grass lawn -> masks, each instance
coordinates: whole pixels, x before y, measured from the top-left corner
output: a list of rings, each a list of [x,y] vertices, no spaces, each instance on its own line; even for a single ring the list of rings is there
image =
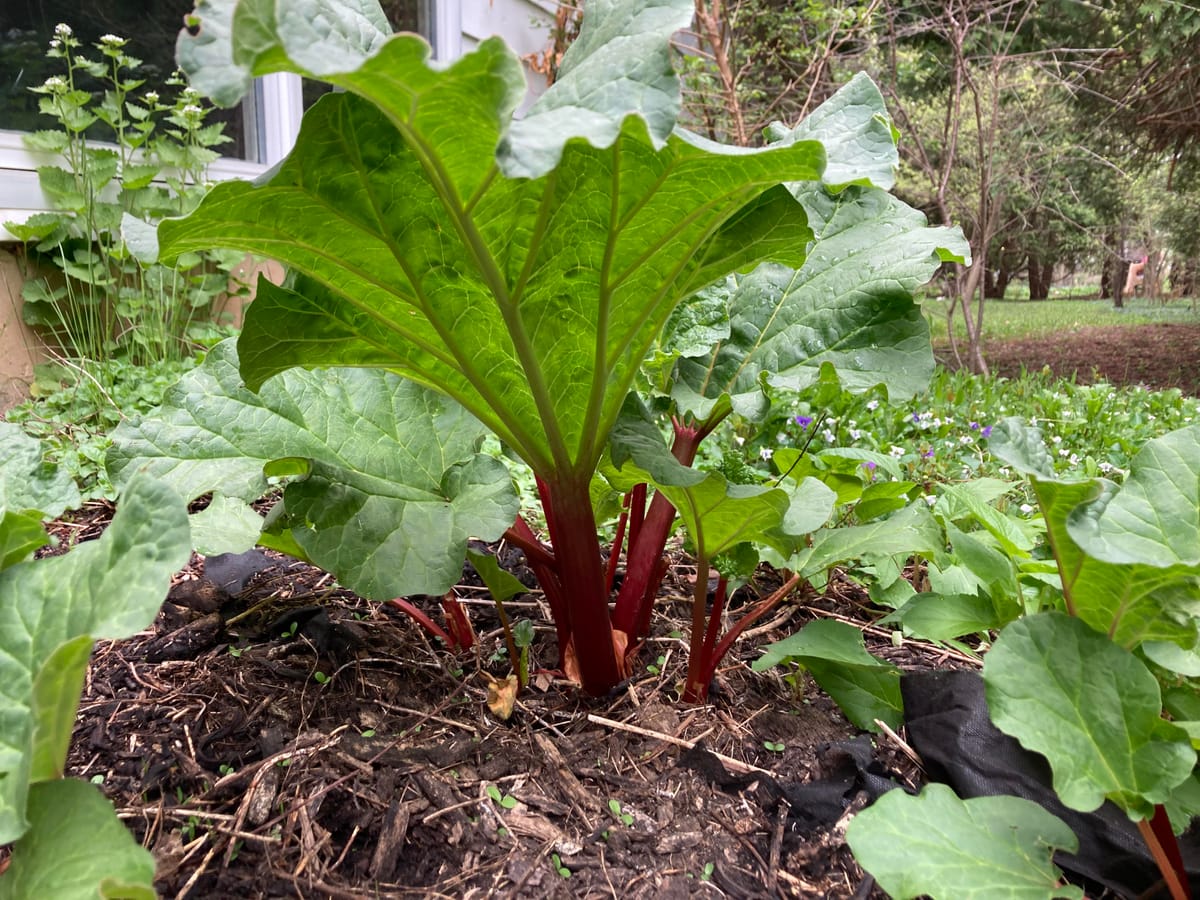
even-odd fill
[[[1188,299],[1152,303],[1142,298],[1127,299],[1125,309],[1115,309],[1110,300],[987,300],[984,313],[984,332],[988,340],[1019,339],[1073,331],[1090,326],[1115,326],[1172,323],[1200,324],[1200,304]],[[930,298],[923,301],[922,305],[931,326],[932,338],[935,343],[945,342],[947,334],[945,313],[950,301]],[[960,311],[955,316],[956,336],[966,339]]]

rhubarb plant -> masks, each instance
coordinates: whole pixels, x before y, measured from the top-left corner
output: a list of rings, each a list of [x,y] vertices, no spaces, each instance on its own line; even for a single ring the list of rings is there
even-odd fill
[[[93,785],[63,777],[71,734],[93,643],[98,638],[124,638],[150,625],[166,594],[170,577],[185,564],[190,553],[187,515],[181,500],[168,486],[144,477],[134,478],[121,496],[117,513],[102,537],[59,556],[33,560],[33,551],[49,542],[42,521],[79,502],[78,492],[68,476],[42,465],[40,445],[13,426],[0,423],[0,560],[0,845],[12,844],[12,861],[0,879],[0,898],[153,897],[154,860],[124,828],[110,804]]]
[[[224,348],[181,384],[160,414],[118,430],[110,466],[118,480],[139,469],[190,472],[186,493],[248,494],[250,482],[229,486],[226,469],[250,461],[255,477],[292,476],[264,540],[305,556],[366,596],[381,600],[448,589],[467,537],[506,538],[524,549],[553,613],[562,668],[595,695],[617,686],[646,635],[664,569],[664,547],[679,519],[700,562],[723,573],[713,611],[698,579],[687,697],[703,699],[716,661],[745,626],[784,595],[766,598],[721,635],[727,587],[765,551],[789,558],[833,508],[830,493],[817,483],[735,485],[693,466],[700,443],[731,415],[761,422],[778,388],[803,389],[838,379],[853,391],[884,384],[894,400],[921,388],[933,370],[927,330],[911,293],[946,260],[966,257],[959,231],[934,227],[887,193],[896,163],[895,134],[876,87],[860,75],[796,129],[778,128],[761,149],[723,146],[676,127],[680,98],[669,39],[692,20],[691,0],[595,0],[552,88],[516,119],[525,88],[519,59],[495,38],[448,66],[430,66],[428,45],[414,35],[393,35],[374,0],[324,0],[316,17],[307,3],[206,0],[179,39],[179,60],[195,87],[223,105],[233,103],[264,73],[287,70],[337,86],[307,112],[293,153],[258,182],[219,184],[193,214],[158,228],[161,259],[216,246],[256,252],[287,264],[286,283],[260,282],[235,351]],[[533,470],[550,539],[544,542],[512,508],[511,486],[466,443],[447,444],[389,398],[401,393],[420,406],[462,410]],[[616,488],[626,496],[610,564],[603,561],[593,500]],[[311,370],[304,391],[329,378],[344,386],[344,401],[302,403],[296,367]],[[623,557],[626,572],[610,612],[616,566]],[[427,572],[402,562],[434,557]],[[485,510],[471,499],[473,489],[491,498]],[[373,369],[373,379],[336,373]]]

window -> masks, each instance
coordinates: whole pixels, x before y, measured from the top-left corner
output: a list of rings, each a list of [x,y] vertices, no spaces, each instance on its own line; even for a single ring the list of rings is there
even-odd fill
[[[32,213],[50,207],[38,184],[36,168],[53,160],[28,152],[20,134],[52,125],[38,110],[38,96],[28,90],[61,71],[62,61],[45,57],[57,23],[69,24],[82,45],[80,50],[93,59],[99,56],[92,46],[106,33],[130,39],[125,52],[144,61],[140,74],[147,82],[145,89],[159,90],[175,68],[174,45],[185,16],[193,10],[196,0],[92,0],[84,5],[77,0],[0,0],[0,221],[23,221]],[[250,177],[278,161],[289,151],[298,132],[303,109],[329,88],[319,83],[303,83],[297,75],[279,74],[257,79],[253,90],[237,108],[214,111],[208,121],[222,121],[232,142],[221,147],[224,157],[209,168],[212,178]],[[383,0],[382,5],[394,29],[424,34],[430,41],[437,59],[451,59],[460,54],[461,38],[459,7],[461,0]],[[0,241],[10,237],[0,226]]]

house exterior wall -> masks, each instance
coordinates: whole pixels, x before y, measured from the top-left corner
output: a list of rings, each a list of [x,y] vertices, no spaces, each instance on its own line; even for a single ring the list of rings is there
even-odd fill
[[[49,202],[38,185],[36,167],[59,163],[52,155],[31,153],[24,145],[18,132],[0,130],[0,414],[25,398],[31,383],[34,364],[45,359],[38,338],[23,322],[20,316],[23,275],[19,263],[21,248],[2,224],[7,221],[24,222],[31,214],[49,209]],[[438,58],[449,60],[468,52],[492,34],[501,36],[522,58],[540,51],[546,47],[556,7],[554,0],[436,0],[433,9],[433,41]],[[264,171],[267,166],[239,160],[223,159],[210,166],[209,174],[213,179],[252,178]],[[265,135],[268,144],[275,146],[272,158],[285,154],[298,129],[298,106],[294,120]],[[526,69],[531,101],[546,88],[542,76]],[[275,76],[268,76],[267,89],[286,93],[289,85]],[[268,273],[277,280],[282,271],[275,265]],[[286,96],[280,103],[293,103]]]

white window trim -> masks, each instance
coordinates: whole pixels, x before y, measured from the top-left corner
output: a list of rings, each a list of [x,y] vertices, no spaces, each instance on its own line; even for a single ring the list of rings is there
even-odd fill
[[[253,179],[284,158],[296,141],[303,112],[302,79],[291,73],[276,73],[256,80],[253,94],[247,98],[256,126],[245,129],[250,137],[249,150],[258,157],[258,161],[222,157],[207,168],[210,180]],[[3,227],[4,222],[24,223],[33,214],[53,210],[53,205],[40,186],[36,170],[41,166],[62,165],[62,158],[56,154],[30,150],[24,143],[22,131],[0,130],[0,242],[17,241],[16,237]]]

